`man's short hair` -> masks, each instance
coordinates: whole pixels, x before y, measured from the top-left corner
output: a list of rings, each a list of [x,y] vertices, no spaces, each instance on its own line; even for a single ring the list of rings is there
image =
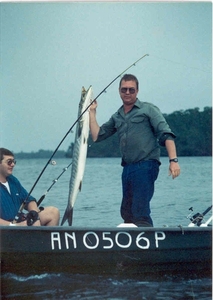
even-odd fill
[[[0,148],[0,163],[3,159],[5,154],[5,156],[10,156],[14,157],[14,154],[9,150],[5,148]]]
[[[137,78],[135,78],[137,77],[131,74],[125,74],[121,79],[119,85],[119,89],[121,87],[121,83],[123,80],[126,81],[135,81],[136,83],[137,91],[139,88],[139,83]]]

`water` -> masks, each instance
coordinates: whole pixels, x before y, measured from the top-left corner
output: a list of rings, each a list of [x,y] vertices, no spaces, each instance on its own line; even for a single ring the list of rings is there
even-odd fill
[[[206,278],[200,274],[191,274],[192,276],[186,278],[170,277],[166,275],[161,278],[134,277],[102,276],[75,274],[42,274],[38,276],[28,276],[24,277],[9,273],[1,275],[2,299],[10,299],[14,300],[23,299],[106,299],[110,300],[145,299],[171,300],[176,299],[203,299],[207,300],[212,299],[211,286],[211,278]],[[155,194],[151,202],[152,216],[155,226],[161,226],[166,225],[171,226],[186,225],[190,222],[187,218],[190,206],[194,208],[194,213],[202,212],[212,204],[212,166],[210,157],[180,157],[181,175],[173,181],[168,175],[168,159],[163,157],[159,176],[157,181]],[[86,227],[93,226],[109,227],[116,226],[122,222],[119,212],[121,199],[121,175],[122,169],[119,158],[91,158],[87,160],[82,188],[74,207],[74,214],[73,225]],[[13,174],[18,177],[26,189],[30,190],[47,161],[43,159],[37,160],[18,160]],[[70,170],[69,168],[53,187],[46,196],[42,204],[43,206],[53,205],[59,208],[62,216],[67,205]],[[55,166],[49,165],[32,194],[38,199],[45,193],[52,183],[69,163],[70,159],[58,159]]]
[[[200,299],[211,300],[211,279],[204,279],[186,280],[174,278],[162,278],[162,280],[154,281],[141,278],[123,278],[85,275],[57,274],[44,274],[39,276],[25,277],[18,277],[12,274],[7,274],[4,278],[3,287],[8,294],[3,299],[23,300],[46,299],[53,299],[57,300],[62,299],[78,300],[76,299],[93,300],[100,300],[104,299],[111,300],[137,300],[142,299],[155,300],[172,300],[179,299],[183,300],[196,299]]]

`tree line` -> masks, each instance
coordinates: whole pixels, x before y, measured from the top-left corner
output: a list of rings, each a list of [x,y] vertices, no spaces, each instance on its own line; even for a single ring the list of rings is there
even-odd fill
[[[49,159],[53,153],[53,151],[49,150],[44,150],[42,149],[36,152],[29,152],[31,153],[23,152],[23,151],[18,153],[14,153],[16,157],[16,158],[21,159],[41,159],[39,158]],[[62,150],[58,150],[55,155],[54,158],[63,158],[65,157],[67,152]]]
[[[205,107],[203,111],[199,111],[199,108],[176,111],[170,114],[163,114],[171,129],[176,136],[175,142],[176,144],[178,156],[212,156],[212,107]],[[99,143],[94,143],[89,135],[87,157],[120,157],[119,143],[116,133],[113,136]],[[47,158],[51,157],[53,151],[49,150],[40,150],[37,152],[25,153],[23,152],[15,154],[17,158]],[[55,155],[54,158],[72,157],[74,143],[71,143],[67,151],[58,150]],[[161,156],[167,156],[166,148],[161,147]]]

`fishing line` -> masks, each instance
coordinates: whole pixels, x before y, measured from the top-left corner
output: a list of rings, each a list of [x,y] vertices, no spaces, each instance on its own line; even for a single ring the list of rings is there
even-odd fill
[[[155,56],[157,55],[152,55],[152,56],[157,58],[158,59],[162,60],[175,64],[183,66],[183,67],[197,70],[207,73],[211,73],[211,71],[207,70],[199,69],[201,68],[194,67],[187,65],[186,65],[182,63],[171,60],[161,57]]]
[[[63,170],[56,179],[53,180],[53,182],[47,190],[41,197],[37,202],[37,206],[39,206],[44,199],[47,194],[59,179],[64,173],[64,171],[65,173],[70,166],[71,166],[72,162],[68,165],[68,166],[63,169]],[[55,162],[54,160],[54,164],[56,164]]]
[[[104,93],[108,88],[113,83],[123,74],[133,66],[135,66],[138,62],[144,58],[144,57],[149,56],[149,54],[145,54],[128,67],[112,80],[96,97],[79,116],[76,120],[72,125],[60,142],[54,151],[44,167],[33,185],[26,198],[20,207],[18,213],[21,213],[28,199],[38,182],[49,164],[61,145],[73,128],[81,118],[83,115],[93,103],[94,102],[100,97],[100,95]]]

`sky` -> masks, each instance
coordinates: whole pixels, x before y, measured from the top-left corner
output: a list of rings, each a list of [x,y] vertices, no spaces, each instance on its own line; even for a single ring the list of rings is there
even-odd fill
[[[1,131],[0,138],[1,146],[10,149],[15,153],[22,152],[36,152],[40,150],[55,150],[60,142],[76,120],[82,85],[87,88],[92,85],[95,97],[115,78],[142,56],[149,54],[126,72],[136,75],[139,81],[139,89],[138,98],[142,101],[150,102],[159,107],[162,112],[168,114],[175,111],[191,109],[198,107],[202,111],[204,107],[212,105],[212,2],[206,2],[61,2],[15,3],[3,1],[0,5],[1,21],[1,75],[0,120]],[[118,92],[118,79],[98,99],[97,119],[100,125],[107,120],[122,104]],[[74,139],[75,126],[73,132],[69,134],[59,149],[67,151],[69,145]]]

